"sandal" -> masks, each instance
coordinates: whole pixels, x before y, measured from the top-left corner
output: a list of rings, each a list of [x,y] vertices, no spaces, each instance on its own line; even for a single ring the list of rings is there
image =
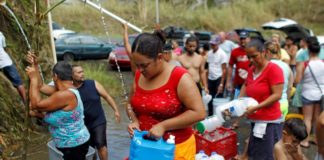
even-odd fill
[[[310,148],[310,144],[307,145],[300,143],[300,146],[304,148]]]

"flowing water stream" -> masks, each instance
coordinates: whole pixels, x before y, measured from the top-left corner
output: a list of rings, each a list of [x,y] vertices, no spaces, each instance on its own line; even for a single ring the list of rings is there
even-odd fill
[[[31,46],[25,33],[22,27],[14,13],[6,4],[6,1],[2,1],[0,4],[1,5],[6,9],[15,20],[15,21],[19,28],[21,33],[22,33],[23,36],[28,48],[28,50],[31,50]]]

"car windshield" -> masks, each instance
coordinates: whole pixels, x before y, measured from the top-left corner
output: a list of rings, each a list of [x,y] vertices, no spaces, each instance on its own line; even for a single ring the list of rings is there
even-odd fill
[[[81,39],[81,43],[84,44],[93,44],[104,43],[102,42],[98,39],[94,37],[87,36],[83,36]]]
[[[63,29],[63,27],[62,27],[58,24],[54,22],[53,21],[52,26],[53,30]]]
[[[76,36],[78,37],[72,37],[66,38],[64,42],[67,44],[80,44],[81,43],[80,38],[81,37]]]

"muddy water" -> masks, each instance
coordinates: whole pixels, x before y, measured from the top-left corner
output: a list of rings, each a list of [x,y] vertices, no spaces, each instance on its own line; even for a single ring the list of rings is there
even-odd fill
[[[129,151],[129,144],[130,140],[127,131],[127,126],[129,122],[125,113],[124,106],[124,98],[117,98],[116,101],[118,103],[119,107],[122,117],[122,121],[120,124],[116,124],[114,120],[113,113],[112,109],[104,103],[104,108],[107,119],[107,134],[108,144],[109,160],[121,160],[125,159],[128,155]],[[38,143],[29,146],[28,157],[29,160],[48,160],[48,154],[47,150],[46,143],[50,137],[48,136],[47,138],[43,138],[44,140]],[[238,139],[238,153],[242,153],[244,146],[244,140],[248,137],[250,130],[250,124],[244,119],[240,122],[240,126],[236,131]],[[317,148],[315,145],[311,145],[311,148],[307,149],[303,149],[305,154],[308,159],[314,159],[315,152]],[[126,84],[128,88],[132,82],[132,77],[131,72],[123,72]]]

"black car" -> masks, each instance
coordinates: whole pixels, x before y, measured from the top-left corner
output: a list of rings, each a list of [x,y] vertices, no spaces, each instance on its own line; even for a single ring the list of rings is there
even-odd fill
[[[178,42],[179,46],[183,46],[184,44],[184,40],[189,37],[192,36],[189,31],[181,27],[171,26],[169,26],[167,27],[162,30],[166,33],[166,37],[167,39],[176,40]]]
[[[241,28],[237,29],[234,29],[234,30],[239,36],[240,32],[244,31],[249,33],[249,38],[250,36],[251,40],[257,40],[261,42],[262,43],[266,42],[265,41],[265,40],[261,32],[255,29],[251,28]]]
[[[57,59],[71,60],[82,59],[104,59],[108,58],[109,55],[113,48],[113,46],[95,37],[89,35],[85,35],[76,34],[69,36],[65,37],[56,41],[55,44]]]

